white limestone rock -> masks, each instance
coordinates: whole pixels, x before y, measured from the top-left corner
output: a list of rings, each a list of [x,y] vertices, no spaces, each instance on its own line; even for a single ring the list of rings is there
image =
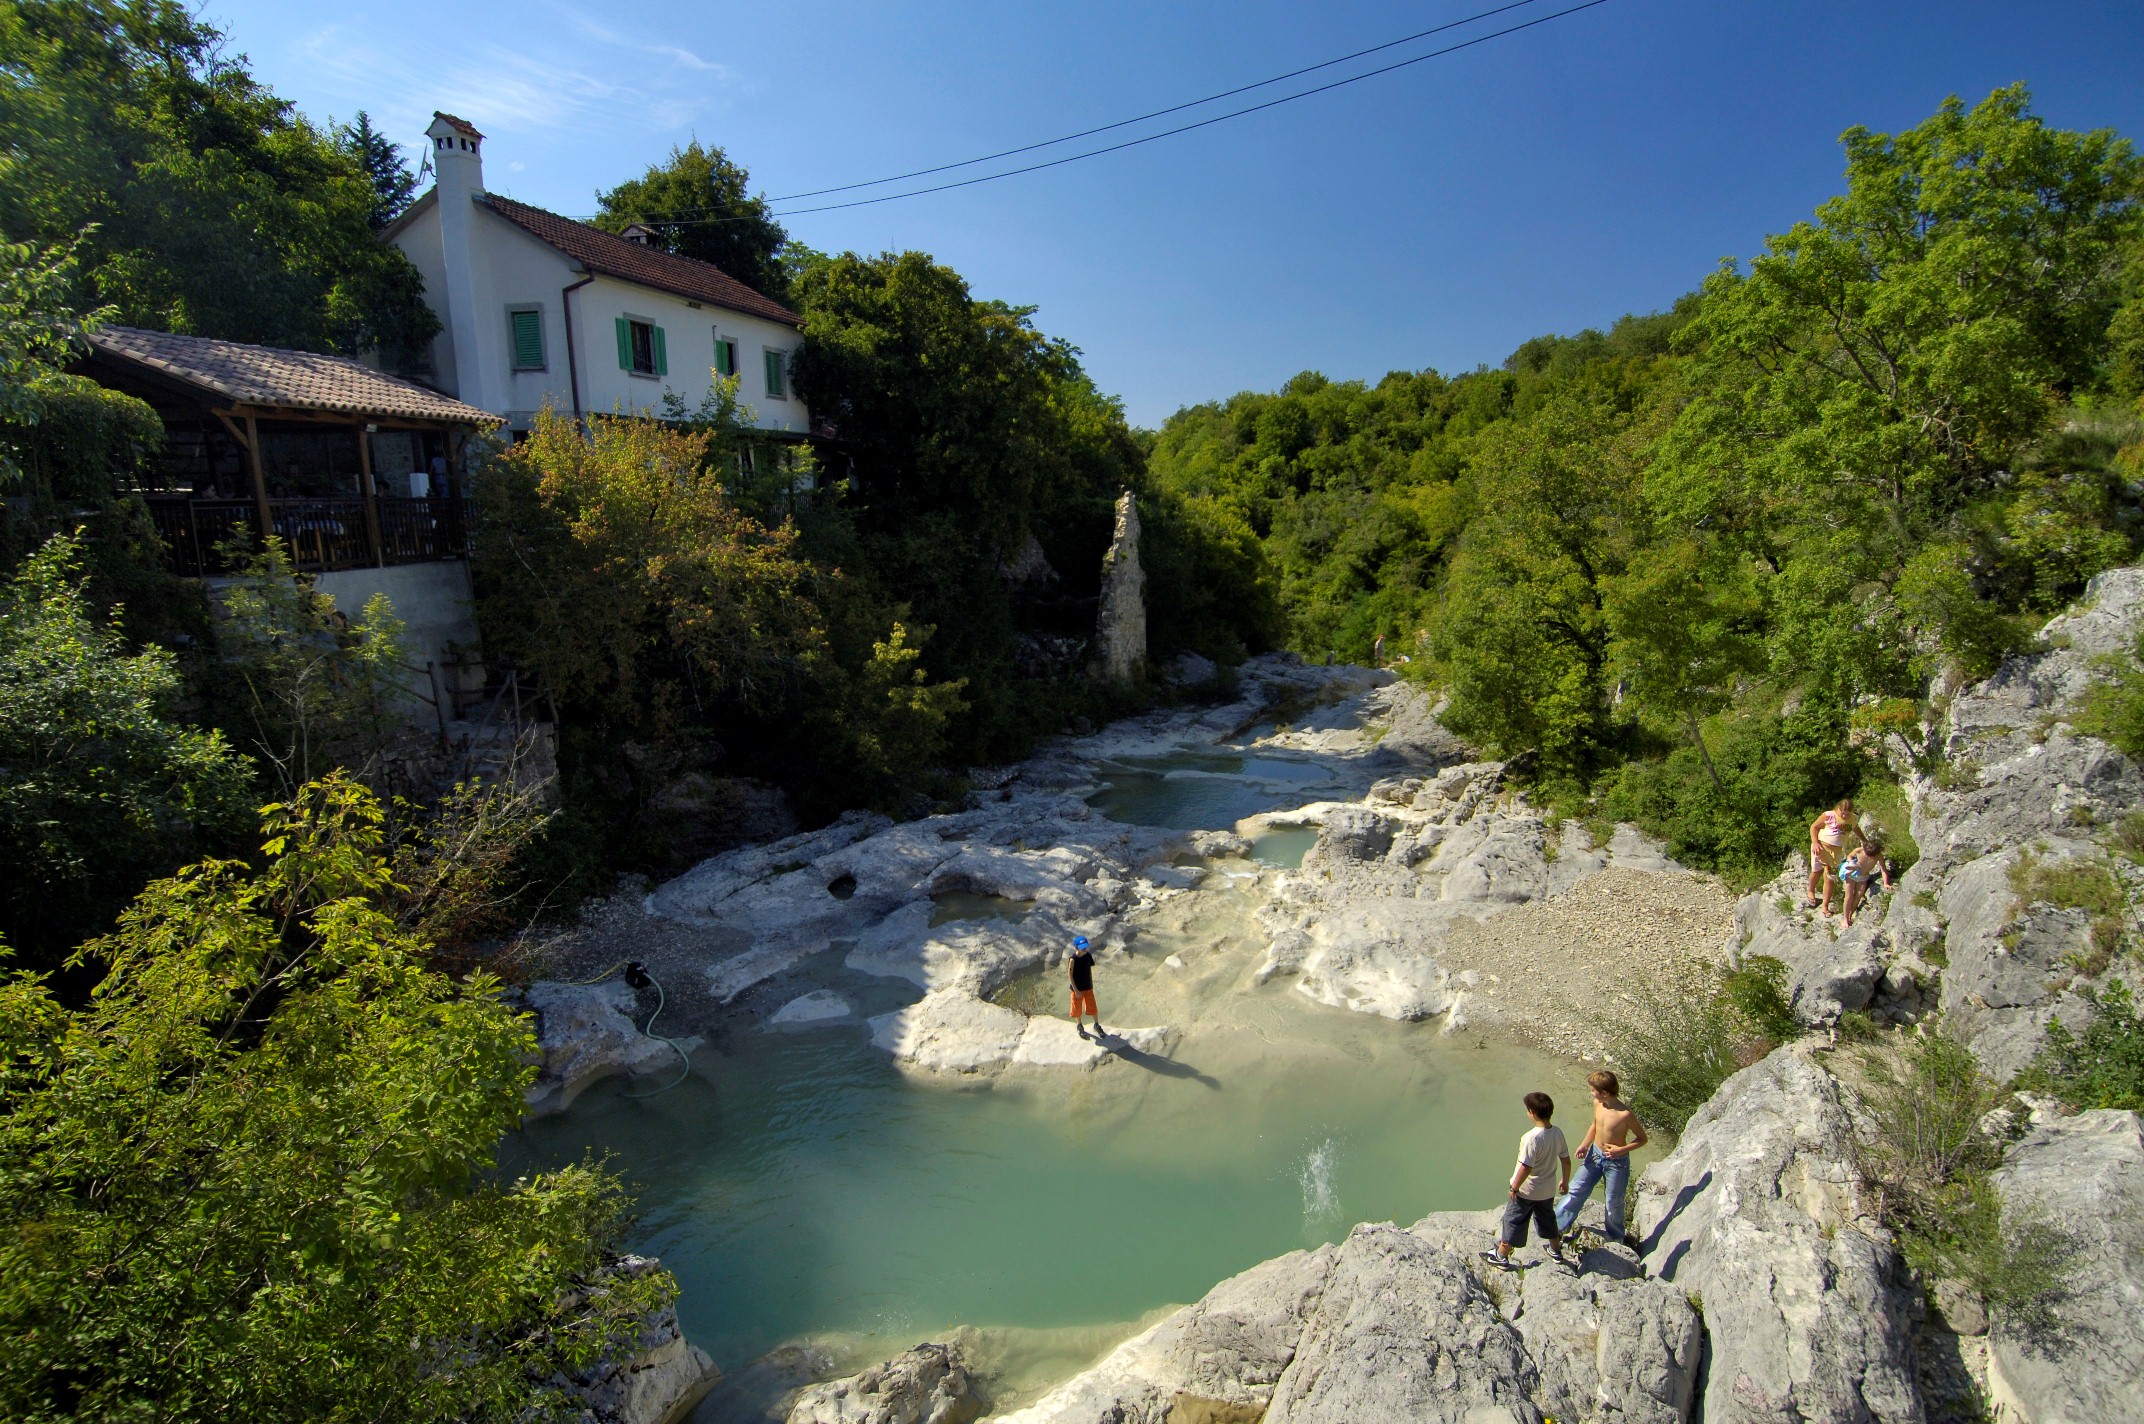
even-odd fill
[[[2119,1424],[2138,1419],[2144,1388],[2144,1221],[2144,1121],[2137,1113],[2099,1110],[2050,1121],[2013,1145],[1996,1177],[2008,1213],[2030,1212],[2071,1234],[2080,1250],[2067,1265],[2066,1297],[2055,1306],[2061,1328],[2050,1338],[2037,1338],[1999,1309],[1990,1313],[1989,1389],[2000,1417],[2030,1424]]]
[[[685,1339],[680,1330],[674,1307],[667,1306],[644,1317],[634,1349],[623,1358],[603,1357],[576,1377],[556,1381],[584,1403],[589,1424],[673,1424],[685,1418],[721,1376],[708,1355]],[[661,1268],[658,1259],[629,1254],[599,1270],[587,1290],[600,1291],[606,1277],[642,1277]]]
[[[569,985],[540,980],[524,991],[524,1001],[537,1015],[537,1038],[541,1061],[538,1078],[526,1095],[528,1117],[543,1117],[565,1110],[588,1085],[616,1073],[638,1076],[679,1066],[676,1049],[665,1041],[644,1035],[636,1024],[637,994],[621,977],[589,985]],[[683,1040],[687,1053],[699,1040]]]
[[[848,1019],[854,1011],[849,1002],[840,995],[830,990],[817,990],[792,999],[768,1018],[769,1025],[782,1027],[819,1025]]]
[[[1705,1419],[1798,1424],[1812,1420],[1865,1420],[1883,1424],[1920,1424],[1923,1411],[1911,1341],[1912,1302],[1897,1249],[1865,1221],[1856,1197],[1858,1179],[1841,1155],[1854,1130],[1831,1076],[1802,1048],[1788,1046],[1730,1078],[1689,1123],[1673,1154],[1646,1170],[1635,1195],[1645,1263],[1654,1277],[1702,1300],[1710,1354],[1703,1405]]]
[[[969,1424],[981,1413],[981,1402],[970,1373],[956,1348],[947,1344],[924,1343],[856,1375],[808,1387],[801,1392],[788,1410],[787,1424]]]
[[[995,1071],[1010,1061],[1028,1025],[1026,1016],[957,989],[946,989],[927,994],[914,1005],[869,1019],[873,1045],[891,1054],[898,1063],[931,1073],[962,1074]]]

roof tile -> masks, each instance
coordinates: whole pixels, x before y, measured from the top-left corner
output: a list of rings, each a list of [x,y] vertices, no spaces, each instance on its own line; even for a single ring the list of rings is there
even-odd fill
[[[97,352],[142,366],[222,395],[235,403],[392,416],[488,426],[499,423],[496,416],[416,384],[375,370],[350,358],[119,326],[105,326],[90,333],[88,340]]]
[[[802,326],[802,316],[732,277],[713,264],[635,243],[594,227],[489,192],[476,199],[501,216],[594,272],[796,327]]]

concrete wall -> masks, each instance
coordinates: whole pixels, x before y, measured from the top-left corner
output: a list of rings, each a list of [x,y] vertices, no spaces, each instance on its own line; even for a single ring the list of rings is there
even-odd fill
[[[376,593],[385,593],[396,616],[405,622],[405,659],[420,668],[428,661],[444,663],[454,661],[453,646],[473,651],[478,641],[468,564],[459,560],[323,573],[314,577],[317,589],[331,598],[338,610],[354,621],[361,616],[365,603]]]

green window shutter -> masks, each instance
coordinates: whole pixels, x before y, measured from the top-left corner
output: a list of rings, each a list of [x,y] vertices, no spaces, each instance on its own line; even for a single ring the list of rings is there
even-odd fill
[[[545,357],[541,313],[536,311],[516,311],[511,314],[513,365],[516,370],[542,370],[545,366]]]
[[[664,328],[658,326],[652,327],[652,334],[655,374],[659,376],[667,376],[667,364]]]
[[[785,369],[784,352],[769,350],[764,353],[766,386],[770,397],[780,398],[785,396]]]
[[[734,343],[718,337],[715,342],[715,370],[718,375],[726,377],[734,375]]]
[[[625,317],[617,317],[615,323],[618,358],[621,369],[629,371],[632,369],[632,343],[630,325]]]

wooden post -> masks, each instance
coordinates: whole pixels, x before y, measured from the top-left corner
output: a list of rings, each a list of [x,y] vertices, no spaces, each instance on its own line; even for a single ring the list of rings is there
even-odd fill
[[[379,517],[377,492],[371,454],[369,429],[361,424],[357,430],[360,458],[361,487],[369,549],[376,567],[384,567],[384,550]]]
[[[249,414],[245,418],[245,440],[251,477],[255,494],[263,548],[265,552],[268,541],[276,537],[271,507],[265,485],[257,418]]]

